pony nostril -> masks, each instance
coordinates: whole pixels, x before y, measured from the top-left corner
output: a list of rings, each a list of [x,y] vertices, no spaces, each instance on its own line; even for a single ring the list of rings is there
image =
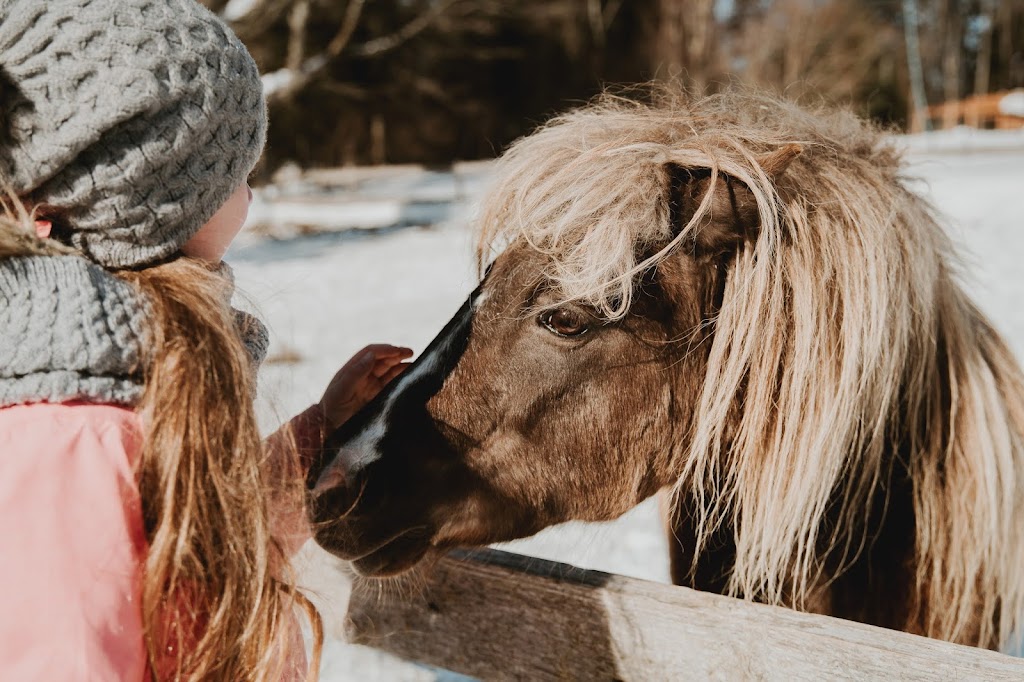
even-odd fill
[[[335,490],[344,486],[346,479],[344,470],[340,462],[336,460],[321,472],[311,492],[314,497],[319,497],[331,491]]]

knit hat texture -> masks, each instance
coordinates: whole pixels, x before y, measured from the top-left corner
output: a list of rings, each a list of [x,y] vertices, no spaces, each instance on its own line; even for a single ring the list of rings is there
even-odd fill
[[[262,151],[266,132],[266,106],[257,67],[241,41],[213,14],[193,0],[0,0],[0,187],[30,201],[70,230],[67,241],[89,259],[108,268],[142,267],[172,255],[205,224],[249,174]]]

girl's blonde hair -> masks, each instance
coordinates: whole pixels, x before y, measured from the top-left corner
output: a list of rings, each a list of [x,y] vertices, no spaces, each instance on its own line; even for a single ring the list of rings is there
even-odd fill
[[[273,493],[279,501],[293,494],[295,504],[301,504],[302,480],[271,480],[290,467],[270,466],[258,429],[254,406],[254,373],[224,293],[226,281],[202,262],[181,258],[146,269],[114,273],[144,293],[151,311],[148,341],[151,352],[141,372],[146,389],[138,409],[146,429],[138,475],[143,519],[149,549],[143,572],[142,611],[150,668],[159,679],[277,680],[286,674],[286,647],[303,645],[293,615],[296,605],[306,612],[312,625],[315,649],[307,679],[316,679],[323,634],[319,618],[311,603],[296,589],[287,558],[271,532],[266,499]],[[70,250],[52,241],[35,238],[30,215],[15,201],[8,200],[6,214],[0,217],[0,258],[37,255],[67,255]]]

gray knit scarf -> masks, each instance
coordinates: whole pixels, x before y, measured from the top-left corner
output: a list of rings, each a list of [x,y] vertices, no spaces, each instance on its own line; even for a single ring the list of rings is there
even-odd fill
[[[143,391],[141,368],[147,350],[146,337],[147,303],[137,290],[94,263],[73,254],[0,258],[0,406],[39,402],[63,402],[77,400],[133,406],[139,402]],[[266,328],[253,316],[235,310],[240,333],[253,360],[254,372],[266,353],[268,340]],[[227,297],[233,289],[233,279],[227,266],[223,266]]]

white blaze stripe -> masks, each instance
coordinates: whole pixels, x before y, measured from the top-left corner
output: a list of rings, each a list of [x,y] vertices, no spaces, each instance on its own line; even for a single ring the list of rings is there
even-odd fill
[[[460,313],[456,324],[452,325],[444,338],[439,339],[432,349],[418,359],[414,366],[402,375],[377,414],[360,432],[341,448],[333,460],[321,473],[312,491],[316,495],[336,487],[344,480],[380,458],[379,443],[386,433],[393,406],[408,389],[422,379],[438,372],[443,365],[443,361],[455,342],[468,333],[473,313],[483,296],[481,295],[472,307]]]

